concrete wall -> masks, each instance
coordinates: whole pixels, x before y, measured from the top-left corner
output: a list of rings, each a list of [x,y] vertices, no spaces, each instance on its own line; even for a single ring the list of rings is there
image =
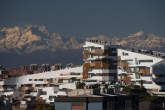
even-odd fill
[[[60,102],[56,102],[55,105],[55,110],[72,110],[72,103],[70,102],[62,102],[64,103]]]
[[[88,110],[103,110],[103,104],[100,102],[90,102],[92,103],[88,103]]]

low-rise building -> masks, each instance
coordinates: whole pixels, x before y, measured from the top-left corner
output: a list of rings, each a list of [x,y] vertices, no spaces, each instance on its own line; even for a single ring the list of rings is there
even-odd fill
[[[102,96],[94,95],[86,95],[84,96],[66,97],[59,97],[55,98],[55,110],[138,110],[138,100],[136,96],[124,96],[118,95],[120,96],[114,95],[106,95]]]

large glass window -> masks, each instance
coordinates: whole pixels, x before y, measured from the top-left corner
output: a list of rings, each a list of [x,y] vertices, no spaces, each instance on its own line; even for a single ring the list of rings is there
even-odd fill
[[[135,73],[140,71],[139,67],[130,67],[130,71],[132,72],[136,72]]]
[[[135,67],[134,70],[134,72],[139,72],[141,70],[137,67]]]
[[[136,79],[140,79],[140,74],[135,74]]]
[[[152,63],[154,61],[152,60],[139,60],[139,63]]]

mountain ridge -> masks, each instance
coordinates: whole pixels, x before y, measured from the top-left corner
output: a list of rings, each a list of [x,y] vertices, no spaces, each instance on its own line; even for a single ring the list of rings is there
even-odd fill
[[[25,26],[20,26],[4,27],[0,29],[0,63],[5,65],[22,64],[26,64],[25,62],[29,62],[27,64],[29,64],[32,57],[33,61],[30,62],[33,63],[53,63],[51,64],[58,63],[72,63],[70,62],[77,64],[82,63],[82,50],[83,42],[86,40],[107,40],[112,42],[116,42],[120,43],[121,46],[132,48],[138,48],[154,50],[165,52],[164,47],[165,49],[165,38],[152,33],[146,33],[142,31],[137,32],[133,34],[131,34],[126,37],[118,37],[103,35],[92,36],[88,37],[84,37],[83,39],[79,39],[78,37],[74,36],[67,37],[67,39],[55,32],[49,32],[46,27],[47,26],[41,25],[23,25]]]

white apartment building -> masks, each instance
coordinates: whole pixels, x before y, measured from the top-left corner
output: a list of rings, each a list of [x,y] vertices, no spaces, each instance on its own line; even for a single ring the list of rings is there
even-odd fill
[[[160,86],[156,84],[154,80],[153,79],[154,74],[152,66],[157,63],[162,61],[164,59],[159,56],[156,56],[152,54],[152,55],[149,53],[144,53],[136,51],[137,52],[133,51],[124,49],[118,49],[118,59],[119,57],[118,64],[118,81],[125,85],[125,84],[136,85],[142,86],[147,89],[147,90],[153,92],[151,91],[159,92],[160,88]]]
[[[111,45],[109,42],[96,40],[92,40],[90,41],[86,41],[83,47],[84,49],[84,54],[83,61],[84,59],[83,70],[83,78],[86,82],[88,84],[100,83],[105,82],[109,82],[116,81],[117,79],[117,47],[120,45]]]
[[[163,61],[163,58],[165,55],[164,53],[156,52],[157,51],[146,50],[138,49],[140,50],[132,49],[126,49],[122,47],[119,45],[113,44],[107,41],[91,40],[90,41],[86,41],[83,47],[84,49],[84,54],[83,61],[84,59],[83,70],[83,78],[86,82],[88,84],[92,84],[100,82],[101,83],[106,82],[104,83],[109,83],[118,81],[118,83],[124,86],[127,85],[137,85],[145,87],[148,91],[153,92],[161,92],[163,87],[162,88],[162,83],[157,83],[155,79],[155,74],[160,74],[158,73],[154,73],[155,69],[156,69],[155,64],[159,63],[159,62]],[[161,80],[165,85],[165,80]],[[153,66],[154,65],[155,65],[154,68],[155,67],[153,72]],[[161,78],[162,76],[163,72],[162,74],[161,72]]]
[[[76,82],[82,81],[82,66],[77,66],[79,67],[67,67],[64,69],[52,71],[48,71],[46,72],[33,74],[25,75],[17,77],[13,77],[6,80],[0,82],[0,87],[2,87],[1,92],[2,93],[4,93],[0,95],[4,95],[7,93],[10,95],[14,95],[14,91],[18,90],[22,92],[26,95],[24,96],[34,96],[41,95],[38,97],[41,97],[47,101],[47,102],[51,102],[51,100],[49,100],[49,96],[57,96],[66,95],[66,89],[76,89]],[[9,90],[11,90],[13,94],[9,94]],[[45,93],[40,95],[39,91],[44,91],[40,93]]]

